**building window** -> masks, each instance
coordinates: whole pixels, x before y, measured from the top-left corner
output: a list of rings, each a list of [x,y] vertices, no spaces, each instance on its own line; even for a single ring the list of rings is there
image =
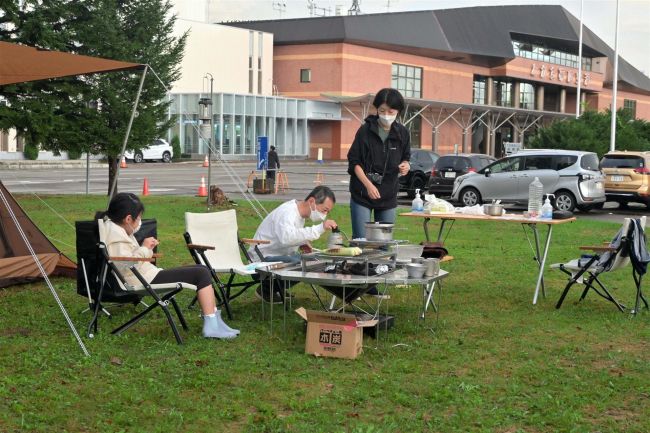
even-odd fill
[[[310,83],[311,81],[311,69],[301,69],[300,72],[300,82],[303,83]]]
[[[486,82],[484,77],[475,77],[473,84],[473,104],[486,104]]]
[[[624,99],[623,109],[624,107],[624,109],[629,111],[633,118],[636,118],[636,100],[634,100]]]
[[[392,75],[391,86],[399,91],[406,97],[422,98],[422,68],[399,64],[392,64]]]
[[[517,56],[539,61],[578,69],[578,55],[530,43],[513,40],[512,42],[514,53]],[[584,57],[583,55],[582,62],[584,71],[592,71],[592,58]]]
[[[512,82],[499,81],[495,80],[495,100],[497,106],[513,107],[512,98]]]
[[[533,110],[535,106],[535,89],[533,85],[529,83],[520,83],[520,95],[519,100],[520,108],[525,109]]]

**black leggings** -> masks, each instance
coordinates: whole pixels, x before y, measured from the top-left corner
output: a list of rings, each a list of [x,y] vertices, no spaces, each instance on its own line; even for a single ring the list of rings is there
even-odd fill
[[[151,282],[151,284],[161,284],[179,282],[191,284],[196,286],[197,290],[207,286],[211,286],[212,280],[211,274],[208,268],[202,265],[190,265],[186,266],[162,270],[161,270]]]

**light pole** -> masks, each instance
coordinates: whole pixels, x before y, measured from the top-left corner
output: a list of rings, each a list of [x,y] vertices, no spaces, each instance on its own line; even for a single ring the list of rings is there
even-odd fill
[[[208,73],[203,77],[204,81],[209,78],[210,86],[209,98],[202,98],[198,101],[203,110],[207,110],[207,116],[209,116],[209,120],[207,125],[209,128],[209,135],[207,135],[208,151],[208,174],[207,189],[208,193],[207,202],[208,208],[210,204],[211,170],[212,150],[212,138],[214,133],[213,128],[213,82],[214,80],[212,74]],[[206,139],[206,134],[202,133],[204,140]],[[205,119],[204,115],[203,119]]]

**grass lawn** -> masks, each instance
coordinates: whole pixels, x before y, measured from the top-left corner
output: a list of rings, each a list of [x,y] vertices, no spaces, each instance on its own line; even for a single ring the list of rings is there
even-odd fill
[[[529,246],[519,225],[458,222],[445,244],[456,259],[442,267],[452,273],[445,283],[438,323],[431,314],[424,325],[417,319],[420,298],[417,289],[396,288],[389,305],[397,324],[379,344],[366,336],[366,351],[355,361],[318,358],[304,354],[303,323],[292,313],[284,337],[277,308],[275,334],[269,332],[269,321],[261,319],[261,304],[251,291],[233,303],[235,318],[231,324],[243,331],[235,341],[211,341],[200,337],[201,321],[196,311],[186,313],[191,329],[183,333],[186,343],[178,347],[160,311],[118,337],[107,332],[132,315],[132,306],[114,310],[113,320],[102,319],[98,336],[91,340],[84,336],[88,317],[85,299],[75,293],[75,281],[58,278],[52,280],[92,356],[83,357],[45,283],[0,288],[0,432],[421,432],[650,432],[650,314],[645,311],[634,319],[592,293],[578,305],[579,290],[570,293],[561,311],[553,308],[565,281],[560,271],[547,272],[547,298],[531,306],[536,273]],[[17,196],[18,201],[58,247],[75,260],[75,229],[51,212],[49,205],[70,222],[88,219],[105,204],[105,197],[65,196],[46,197],[47,204],[31,196]],[[182,238],[185,211],[203,211],[203,201],[192,197],[145,197],[146,216],[158,218],[162,268],[192,263]],[[590,245],[611,239],[620,225],[582,220],[555,228],[549,264],[576,257],[578,245]],[[630,267],[604,277],[622,303],[632,303],[634,294]],[[252,236],[259,220],[244,202],[237,207],[241,236]],[[398,220],[397,237],[419,242],[423,236],[421,225],[410,219]],[[295,305],[317,306],[308,288],[298,286]],[[349,208],[340,204],[332,215],[349,234]],[[179,294],[182,306],[190,302],[192,293]],[[265,203],[268,210],[280,203]]]

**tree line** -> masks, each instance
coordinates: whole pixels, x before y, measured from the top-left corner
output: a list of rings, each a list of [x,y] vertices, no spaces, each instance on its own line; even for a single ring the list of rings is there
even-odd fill
[[[21,5],[15,0],[0,0],[0,40],[45,49],[150,65],[158,78],[151,72],[147,74],[129,139],[129,149],[136,150],[146,146],[169,129],[171,121],[168,117],[167,88],[180,77],[180,67],[187,34],[175,38],[172,33],[175,21],[169,0],[24,0]],[[105,155],[109,164],[109,186],[112,181],[119,161],[118,157],[139,85],[142,71],[132,70],[79,76],[0,86],[0,94],[8,103],[0,106],[0,130],[14,128],[23,140],[26,155],[33,158],[38,155],[39,148],[57,153],[66,151],[74,158],[85,152]]]
[[[548,126],[538,129],[537,133],[531,138],[527,146],[533,148],[569,149],[595,152],[601,157],[609,151],[610,145],[611,123],[611,114],[609,110],[598,112],[594,110],[587,110],[577,119],[573,118],[555,122]],[[616,121],[616,150],[650,151],[650,123],[642,119],[636,119],[632,110],[622,108],[617,110]]]

